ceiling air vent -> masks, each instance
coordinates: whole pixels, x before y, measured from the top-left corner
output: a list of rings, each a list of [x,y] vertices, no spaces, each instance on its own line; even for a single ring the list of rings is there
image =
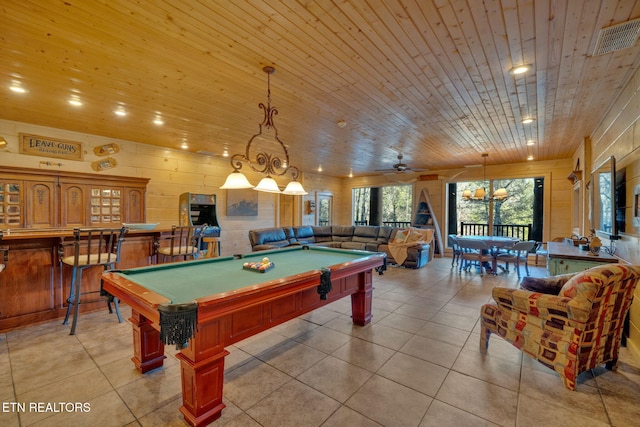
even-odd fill
[[[627,48],[632,47],[635,43],[640,33],[640,18],[628,21],[603,28],[600,30],[594,51],[593,56],[596,56],[606,54]]]

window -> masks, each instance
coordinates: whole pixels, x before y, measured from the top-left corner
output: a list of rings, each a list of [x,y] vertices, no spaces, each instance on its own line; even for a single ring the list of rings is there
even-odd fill
[[[511,235],[532,240],[542,241],[543,204],[544,178],[507,179],[495,180],[490,182],[486,192],[490,194],[489,189],[506,188],[510,197],[502,201],[465,201],[462,197],[462,192],[467,189],[473,190],[478,187],[487,186],[486,182],[479,181],[452,183],[448,184],[449,193],[448,216],[448,234],[474,234]],[[461,223],[468,224],[475,224],[474,228],[461,229]],[[525,234],[516,234],[520,232]]]
[[[319,193],[318,196],[318,225],[323,226],[327,225],[331,225],[332,211],[332,194]]]
[[[411,224],[413,200],[413,185],[395,185],[391,186],[364,188],[355,188],[352,190],[353,210],[353,221],[355,225],[376,225],[407,226]]]
[[[353,210],[353,221],[355,225],[367,225],[369,222],[370,214],[370,210],[371,188],[355,188],[352,190]]]

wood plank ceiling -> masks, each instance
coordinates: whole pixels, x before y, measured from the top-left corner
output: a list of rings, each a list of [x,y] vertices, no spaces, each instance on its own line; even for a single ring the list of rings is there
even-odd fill
[[[366,175],[395,164],[400,151],[410,168],[441,169],[481,163],[481,153],[489,153],[488,164],[524,162],[531,154],[537,161],[569,157],[591,132],[640,63],[638,42],[629,48],[596,57],[592,54],[601,28],[640,17],[640,2],[633,0],[222,0],[87,1],[73,0],[3,0],[0,6],[0,85],[0,118],[175,148],[186,142],[189,150],[221,156],[224,151],[241,154],[264,116],[257,104],[267,102],[267,75],[261,70],[266,64],[277,68],[271,79],[271,102],[280,112],[274,117],[280,139],[287,145],[291,161],[303,171],[322,170],[331,176]],[[533,69],[517,77],[508,72],[514,65],[531,64]],[[20,84],[27,92],[19,95],[8,89],[11,84]],[[76,108],[67,103],[73,95],[84,104]],[[124,118],[113,114],[119,105],[128,111]],[[161,115],[163,126],[153,125],[154,117]],[[535,120],[530,124],[521,123],[527,116]]]

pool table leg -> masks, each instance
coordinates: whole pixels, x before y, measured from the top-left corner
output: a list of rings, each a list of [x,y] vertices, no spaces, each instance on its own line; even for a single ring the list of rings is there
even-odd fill
[[[362,326],[370,323],[372,315],[372,294],[373,290],[372,281],[372,271],[371,270],[360,273],[362,276],[362,282],[359,287],[358,291],[351,295],[352,305],[352,317],[353,323]]]
[[[155,329],[147,318],[133,309],[132,310],[132,317],[129,319],[132,324],[134,349],[134,356],[132,359],[137,369],[142,373],[150,371],[159,367],[163,366],[163,362],[166,357],[164,354],[164,345],[161,343],[159,331]]]
[[[188,346],[175,356],[181,363],[182,393],[183,404],[179,409],[187,423],[192,426],[202,426],[210,424],[221,416],[221,412],[227,406],[223,403],[224,361],[229,352],[224,349],[224,344],[220,337],[220,321],[213,322],[199,324],[199,331],[189,342]]]

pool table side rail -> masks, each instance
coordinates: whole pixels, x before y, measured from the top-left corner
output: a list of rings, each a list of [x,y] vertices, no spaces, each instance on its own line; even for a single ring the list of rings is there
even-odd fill
[[[126,277],[121,275],[116,271],[108,271],[102,274],[103,284],[103,289],[111,295],[119,299],[136,310],[155,323],[159,322],[159,317],[158,306],[162,304],[170,304],[171,300],[131,281]]]
[[[199,310],[199,317],[198,322],[204,322],[210,318],[223,316],[252,306],[256,306],[270,301],[274,301],[291,294],[308,291],[311,300],[317,300],[315,304],[307,300],[304,305],[311,305],[315,307],[319,307],[327,303],[332,302],[349,295],[345,290],[337,288],[342,278],[351,276],[356,272],[368,269],[373,269],[384,262],[384,255],[368,257],[331,266],[331,278],[333,289],[327,296],[327,301],[322,301],[316,291],[320,283],[321,271],[315,270],[300,274],[284,277],[256,286],[246,287],[230,293],[216,295],[197,299]]]

